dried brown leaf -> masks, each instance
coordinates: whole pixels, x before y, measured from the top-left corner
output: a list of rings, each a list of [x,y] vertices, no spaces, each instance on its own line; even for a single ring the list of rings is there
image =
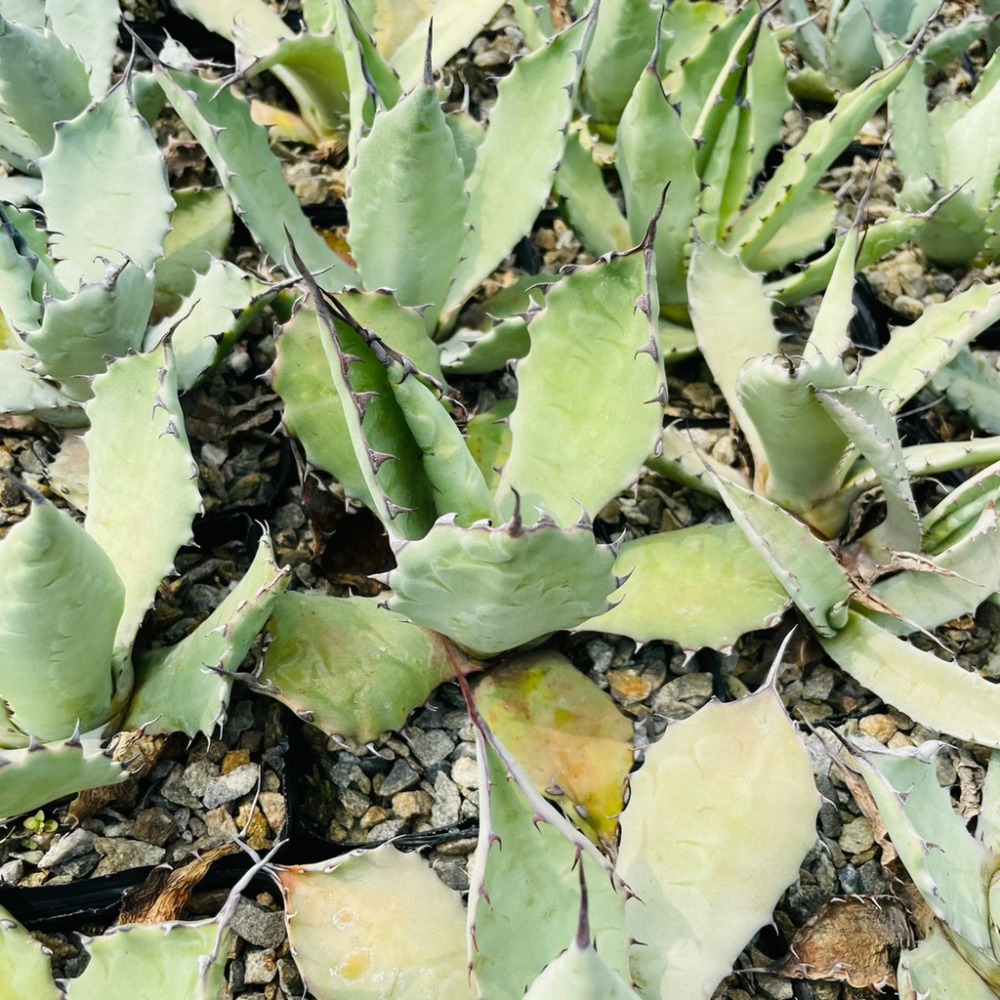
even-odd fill
[[[123,896],[121,909],[115,924],[157,923],[173,921],[180,917],[193,891],[215,861],[222,857],[238,852],[239,848],[235,842],[230,841],[205,850],[200,855],[180,867],[173,870],[165,866],[155,868],[141,886]]]
[[[905,908],[897,899],[884,896],[854,896],[830,900],[795,934],[789,955],[767,972],[793,979],[830,980],[844,982],[855,988],[896,988],[895,967],[900,950],[913,945],[913,936]]]

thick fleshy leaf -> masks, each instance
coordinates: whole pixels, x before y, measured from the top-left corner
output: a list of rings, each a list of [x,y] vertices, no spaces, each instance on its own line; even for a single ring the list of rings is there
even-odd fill
[[[936,1000],[994,1000],[996,994],[956,950],[939,924],[934,924],[926,938],[914,949],[901,953],[898,970],[898,990],[901,1000],[919,1000],[924,997],[932,997]]]
[[[121,15],[118,0],[90,0],[84,5],[75,0],[47,0],[45,7],[46,14],[54,32],[71,46],[81,59],[86,68],[91,98],[99,101],[108,89],[118,42],[118,27]]]
[[[749,357],[779,354],[779,335],[773,324],[770,300],[763,294],[761,278],[743,267],[737,258],[712,245],[699,243],[695,248],[691,262],[688,283],[691,317],[700,350],[755,456],[763,455],[763,447],[753,423],[744,408],[737,391],[738,374]]]
[[[78,728],[85,733],[109,722],[113,695],[112,648],[125,600],[125,589],[110,558],[93,538],[67,514],[47,502],[36,503],[28,517],[14,526],[0,544],[0,696],[22,734],[30,733],[43,742],[68,737]],[[28,737],[5,732],[0,738],[0,746],[26,746]]]
[[[937,782],[936,754],[944,745],[938,742],[926,742],[918,746],[895,751],[853,749],[850,764],[866,781],[897,854],[935,916],[962,942],[959,946],[970,958],[978,951],[980,961],[992,955],[987,902],[987,882],[990,860],[986,847],[968,832],[964,820],[952,807],[950,791]]]
[[[614,573],[625,581],[611,600],[617,604],[604,614],[579,626],[579,630],[607,632],[628,636],[639,643],[658,639],[673,641],[688,650],[729,648],[745,632],[776,624],[790,603],[788,595],[737,524],[703,525],[660,533],[625,542],[614,565]]]
[[[443,309],[447,317],[454,314],[469,295],[529,230],[550,191],[565,141],[564,133],[571,116],[572,95],[579,73],[579,62],[586,45],[590,22],[588,17],[553,39],[543,49],[534,51],[517,62],[509,75],[501,82],[496,103],[491,112],[486,138],[478,151],[474,168],[467,182],[469,201],[466,217],[467,231],[461,252],[462,260],[457,269]],[[519,151],[517,158],[510,155],[512,148]]]
[[[588,527],[559,528],[550,521],[526,529],[518,520],[495,528],[482,523],[464,529],[445,517],[438,521],[424,538],[404,544],[397,552],[397,567],[388,578],[394,594],[388,606],[416,623],[440,632],[479,657],[489,657],[556,631],[571,628],[607,609],[607,597],[617,584],[611,570],[614,557],[609,547],[599,545]]]
[[[635,943],[630,952],[631,973],[641,995],[676,1000],[708,1000],[753,933],[768,920],[783,891],[797,877],[801,860],[813,845],[819,803],[809,758],[773,689],[768,688],[732,704],[711,703],[690,718],[670,725],[662,738],[647,750],[644,764],[632,779],[629,802],[622,816],[622,833],[617,872],[633,893],[626,903],[626,930]]]
[[[273,869],[284,896],[287,927],[296,963],[309,992],[319,1000],[469,1000],[475,996],[468,981],[464,941],[465,920],[460,896],[445,886],[416,853],[406,855],[387,843],[371,851],[358,851],[318,865]]]
[[[239,668],[251,645],[270,615],[277,598],[289,584],[289,571],[275,565],[269,537],[265,534],[261,539],[254,561],[238,584],[215,610],[196,630],[175,646],[154,650],[136,661],[136,691],[128,710],[126,728],[143,728],[150,733],[169,733],[177,731],[193,736],[200,732],[209,735],[224,721],[232,682],[231,674]]]
[[[265,252],[291,273],[295,273],[289,250],[289,238],[322,287],[334,290],[358,283],[358,277],[352,268],[333,251],[313,228],[283,176],[279,161],[271,154],[266,131],[252,121],[248,105],[226,90],[218,92],[217,82],[155,64],[156,76],[171,103],[213,162],[237,213]]]
[[[174,355],[179,391],[185,391],[191,388],[235,337],[235,330],[248,321],[241,313],[249,307],[254,297],[263,288],[246,271],[224,260],[212,259],[204,273],[196,274],[192,290],[186,298],[181,300],[176,313],[148,329],[144,341],[144,350],[151,350],[169,334],[171,347]]]
[[[196,923],[132,924],[113,928],[100,937],[84,940],[91,959],[79,977],[67,981],[67,1000],[105,1000],[113,996],[127,996],[132,1000],[214,1000],[222,991],[231,932],[213,920]]]
[[[89,456],[89,494],[86,529],[110,557],[125,586],[125,604],[115,639],[116,657],[126,658],[139,627],[163,579],[173,571],[176,552],[191,539],[191,523],[201,508],[196,466],[191,455],[177,393],[176,370],[169,348],[157,348],[147,354],[118,359],[94,384],[95,396],[86,409],[92,425],[85,438]]]
[[[90,376],[105,371],[108,357],[119,357],[141,346],[154,296],[153,272],[126,262],[114,267],[108,266],[100,281],[80,285],[70,298],[50,299],[46,304],[40,329],[26,338],[33,352],[38,356],[40,372],[61,382],[66,393],[76,399],[85,400],[91,397]]]
[[[5,9],[5,18],[0,20],[0,106],[27,138],[34,156],[50,152],[54,138],[54,124],[72,119],[85,109],[90,99],[86,67],[77,54],[54,33],[18,22],[14,12]],[[33,80],[34,86],[25,86],[25,80]]]
[[[894,412],[926,385],[933,375],[956,356],[963,347],[1000,317],[1000,293],[994,284],[978,284],[945,302],[929,306],[912,325],[893,329],[891,341],[876,354],[863,360],[858,377],[858,384],[883,387],[892,391],[886,402]]]
[[[637,477],[644,459],[654,451],[661,429],[666,390],[654,321],[656,296],[648,271],[651,253],[638,250],[575,271],[547,291],[544,310],[529,324],[530,352],[517,366],[518,402],[510,420],[512,439],[510,456],[502,472],[497,503],[509,513],[517,494],[525,511],[543,510],[563,526],[579,520],[581,506],[591,517]],[[593,462],[594,448],[600,451],[601,461]]]
[[[86,737],[58,743],[42,743],[32,747],[10,750],[0,750],[0,823],[42,807],[65,796],[96,787],[121,783],[129,777],[128,771],[112,757],[111,752],[101,749],[100,740]],[[23,1000],[34,1000],[33,996],[26,996]]]
[[[1000,687],[974,672],[915,647],[855,611],[851,611],[847,625],[834,636],[820,639],[828,655],[843,669],[886,702],[929,728],[994,748],[1000,748]]]
[[[48,950],[14,919],[7,909],[0,906],[0,980],[9,992],[10,1000],[61,1000],[62,994],[55,984]]]
[[[63,393],[52,383],[30,370],[31,359],[19,350],[0,350],[0,413],[14,413],[35,416],[55,426],[77,426],[85,421],[83,410]]]
[[[454,668],[441,637],[418,627],[381,606],[375,599],[329,597],[325,595],[286,593],[276,603],[267,629],[273,637],[267,648],[259,680],[263,691],[292,708],[298,715],[330,735],[345,736],[365,743],[388,730],[399,730],[413,710],[423,704],[437,686],[453,676]]]
[[[845,624],[853,589],[847,574],[825,543],[814,535],[807,525],[767,499],[730,481],[716,477],[716,484],[735,521],[799,609],[820,635],[832,635]]]
[[[531,785],[531,781],[490,733],[488,741],[480,731],[476,736],[479,763],[480,819],[479,841],[470,876],[469,936],[472,971],[480,996],[496,1000],[521,1000],[529,984],[561,953],[579,925],[580,897],[578,865],[582,865],[588,885],[590,923],[601,959],[619,976],[628,977],[624,923],[624,895],[595,850]]]
[[[120,85],[78,117],[59,126],[51,153],[38,161],[44,182],[40,198],[51,236],[51,252],[57,260],[56,274],[68,288],[80,281],[102,281],[105,277],[108,261],[117,266],[126,258],[143,271],[149,270],[161,253],[174,203],[170,196],[164,160],[151,130],[131,104],[127,87]],[[102,191],[101,197],[79,197],[80,189]]]
[[[654,64],[643,71],[623,112],[616,134],[617,167],[621,180],[628,222],[633,241],[638,242],[651,220],[658,213],[665,186],[670,185],[657,223],[655,243],[657,285],[661,309],[670,314],[670,308],[687,303],[687,249],[693,237],[692,222],[697,213],[700,184],[695,165],[696,146],[682,123],[679,110],[669,103]]]
[[[447,126],[434,83],[428,79],[389,110],[376,115],[369,134],[359,143],[347,204],[350,222],[349,242],[367,288],[393,288],[397,301],[408,306],[429,306],[432,326],[458,263],[465,232],[464,172],[451,130]]]
[[[170,217],[171,228],[164,241],[164,256],[155,264],[156,292],[156,319],[177,312],[182,298],[191,294],[197,275],[208,268],[211,260],[224,257],[232,229],[233,211],[228,197],[222,189],[185,188],[173,191],[176,206]]]
[[[527,654],[487,671],[475,687],[475,702],[492,730],[522,765],[539,790],[561,804],[574,822],[587,832],[610,845],[614,842],[627,776],[633,764],[631,723],[620,713],[609,696],[594,685],[564,657],[555,653]]]

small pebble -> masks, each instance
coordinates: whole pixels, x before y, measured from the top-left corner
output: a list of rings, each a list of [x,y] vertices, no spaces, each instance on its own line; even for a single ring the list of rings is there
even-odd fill
[[[856,855],[868,850],[875,844],[871,824],[867,818],[859,816],[844,825],[838,843],[846,855]]]

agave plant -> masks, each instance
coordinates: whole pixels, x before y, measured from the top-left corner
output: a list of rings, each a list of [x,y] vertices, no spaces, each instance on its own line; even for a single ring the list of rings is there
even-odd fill
[[[937,16],[939,5],[928,0],[874,0],[844,0],[829,5],[824,29],[816,25],[814,6],[803,0],[782,0],[782,10],[787,20],[792,23],[797,47],[807,67],[791,77],[791,85],[796,95],[804,99],[835,100],[836,93],[857,87],[874,71],[883,66],[878,43],[883,38],[909,44]],[[937,32],[924,49],[921,58],[925,71],[929,76],[966,51],[990,26],[992,19],[984,13],[972,12],[957,23]]]
[[[923,210],[946,194],[950,195],[917,239],[929,259],[947,266],[956,266],[976,259],[993,260],[997,254],[1000,161],[992,144],[984,140],[984,124],[992,121],[1000,96],[1000,61],[994,54],[970,95],[939,103],[933,110],[928,110],[928,92],[919,62],[914,64],[889,100],[889,115],[892,128],[892,148],[905,182],[898,198],[900,204],[915,211]],[[883,45],[888,59],[896,50],[889,44]]]
[[[922,941],[900,955],[898,972],[899,994],[909,1000],[921,996],[991,999],[1000,992],[1000,947],[996,923],[998,852],[998,755],[993,753],[982,789],[982,798],[975,834],[970,833],[963,819],[955,812],[949,792],[938,783],[936,760],[944,745],[932,740],[915,747],[893,751],[852,745],[847,761],[866,781],[892,844],[928,907],[929,915],[921,921]]]
[[[288,578],[275,564],[266,536],[244,580],[197,630],[177,645],[132,658],[135,636],[163,578],[172,571],[175,552],[190,539],[191,522],[201,503],[178,400],[176,368],[168,345],[144,354],[119,359],[93,381],[93,396],[86,405],[89,474],[84,525],[36,493],[30,514],[0,541],[0,747],[0,817],[13,817],[71,792],[124,780],[128,771],[102,748],[107,737],[122,730],[209,732],[225,718],[231,672],[238,667]]]
[[[834,198],[817,186],[829,167],[903,78],[913,51],[843,94],[832,113],[814,122],[765,183],[756,182],[769,150],[780,141],[783,117],[791,105],[778,38],[761,6],[752,2],[733,14],[720,4],[687,0],[664,7],[659,25],[634,10],[642,4],[606,4],[600,9],[581,92],[584,100],[603,81],[615,91],[627,82],[630,88],[612,125],[578,123],[570,135],[555,183],[569,219],[592,253],[621,250],[640,238],[665,188],[669,186],[657,240],[659,303],[665,320],[689,325],[687,277],[695,235],[733,252],[753,271],[774,272],[823,250],[834,229]],[[899,213],[872,230],[858,265],[865,266],[912,237],[924,221],[920,217]],[[836,248],[814,260],[799,273],[776,284],[774,292],[792,302],[826,287],[836,257]],[[624,194],[624,214],[605,187],[600,162],[613,162]],[[621,75],[613,54],[628,42],[647,62]],[[674,327],[663,325],[665,344],[686,342]],[[607,49],[607,63],[593,56]],[[640,29],[643,42],[630,43]]]
[[[211,193],[187,191],[170,194],[163,157],[149,128],[135,107],[132,71],[108,90],[118,5],[102,3],[94,12],[112,43],[89,23],[86,32],[59,4],[52,4],[47,28],[44,4],[0,8],[20,20],[0,20],[0,111],[6,127],[0,140],[4,159],[27,172],[18,204],[0,208],[0,305],[5,323],[0,338],[0,412],[31,413],[61,425],[85,422],[80,404],[91,396],[90,379],[106,369],[106,359],[153,347],[170,332],[182,389],[190,387],[238,332],[254,310],[248,307],[261,296],[261,286],[239,269],[220,259],[230,232],[228,209]],[[45,90],[45,99],[25,100],[23,81],[28,63],[61,85]],[[36,201],[45,215],[44,229],[26,205]],[[64,38],[89,47],[79,53]],[[78,184],[91,194],[86,200],[77,196]]]

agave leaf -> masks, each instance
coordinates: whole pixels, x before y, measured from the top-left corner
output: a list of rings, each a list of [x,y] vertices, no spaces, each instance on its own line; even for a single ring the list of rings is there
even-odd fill
[[[581,103],[585,111],[599,122],[617,122],[653,50],[658,28],[658,9],[644,0],[615,0],[602,4],[592,40],[586,55],[581,90]]]
[[[885,398],[893,413],[928,383],[935,373],[954,358],[963,347],[1000,317],[1000,292],[996,285],[979,284],[943,303],[931,305],[911,326],[894,329],[890,342],[876,354],[863,361],[858,377],[858,384],[885,387],[895,395]]]
[[[966,739],[994,748],[1000,748],[1000,688],[981,676],[911,645],[852,609],[845,627],[833,636],[821,637],[820,641],[828,655],[843,669],[886,702],[928,727],[961,739]]]
[[[73,518],[47,502],[35,502],[28,517],[14,526],[0,544],[0,696],[19,730],[44,741],[66,738],[77,729],[86,732],[104,725],[110,718],[113,694],[112,654],[115,632],[125,603],[124,587],[108,554]],[[27,736],[12,741],[8,733],[2,745],[26,746]]]
[[[344,736],[368,743],[385,731],[401,729],[411,711],[423,704],[435,688],[455,674],[442,637],[414,625],[369,599],[286,593],[275,604],[267,629],[274,637],[266,649],[260,678],[261,690],[292,708],[297,714],[330,735]]]
[[[924,535],[922,551],[934,555],[941,553],[969,532],[988,505],[995,504],[1000,497],[1000,461],[993,464],[970,477],[947,495],[943,500],[924,517],[922,524]]]
[[[284,896],[288,933],[298,967],[308,990],[319,1000],[364,1000],[375,996],[411,1000],[471,1000],[474,994],[469,984],[463,944],[464,918],[461,898],[433,874],[417,853],[405,854],[386,843],[372,850],[356,852],[316,865],[272,869]]]
[[[886,550],[918,551],[921,539],[921,524],[907,473],[897,426],[890,409],[889,394],[866,386],[846,386],[841,388],[818,390],[815,397],[877,474],[883,488],[886,505],[886,519],[865,536],[866,544],[877,554]]]
[[[484,477],[488,487],[491,491],[495,490],[499,482],[500,470],[509,457],[511,442],[510,428],[507,420],[514,407],[514,400],[502,400],[489,410],[478,413],[469,420],[466,426],[466,443],[473,458]]]
[[[907,570],[880,581],[870,591],[881,601],[899,615],[900,619],[875,614],[874,619],[890,630],[903,634],[913,631],[912,622],[927,631],[972,612],[992,594],[1000,590],[1000,526],[995,508],[992,504],[983,510],[972,529],[941,551],[925,571]]]
[[[472,971],[480,996],[498,1000],[520,1000],[531,983],[561,951],[578,926],[580,901],[578,865],[582,865],[589,890],[589,919],[601,958],[615,974],[627,979],[626,943],[623,922],[624,899],[602,858],[532,786],[530,780],[491,733],[477,730],[480,802],[479,840],[470,875],[469,936]]]
[[[151,651],[136,661],[136,687],[126,720],[126,728],[143,728],[150,733],[183,732],[192,737],[200,732],[210,735],[224,720],[230,692],[231,674],[237,670],[270,615],[276,600],[289,583],[289,570],[277,568],[266,533],[261,539],[253,562],[242,579],[211,615],[179,644]]]
[[[99,739],[85,737],[69,739],[61,743],[42,743],[28,748],[0,751],[0,823],[34,810],[65,796],[92,788],[121,783],[129,777],[128,771],[114,759],[109,751],[102,750]],[[3,951],[2,945],[8,935],[2,934],[0,938],[0,956]],[[35,994],[25,994],[22,1000],[35,1000]],[[4,964],[0,957],[0,970]]]
[[[613,597],[614,608],[580,625],[579,629],[626,635],[636,641],[671,640],[687,650],[730,648],[743,633],[776,624],[789,604],[788,595],[737,524],[710,525],[706,524],[631,540],[623,545],[614,566],[615,574],[625,581]]]
[[[844,372],[844,357],[851,348],[850,323],[856,311],[853,301],[853,290],[855,282],[855,271],[860,241],[859,227],[857,223],[850,228],[836,247],[837,253],[835,265],[818,311],[815,317],[812,330],[803,351],[803,359],[810,367],[816,370],[832,367],[837,374]]]
[[[900,956],[898,972],[898,990],[901,1000],[917,1000],[921,997],[933,997],[937,1000],[994,1000],[996,994],[955,948],[939,924],[935,921],[926,936],[915,949],[904,951]]]
[[[555,653],[533,653],[520,656],[486,672],[475,687],[475,702],[492,730],[524,768],[539,790],[561,803],[563,795],[568,802],[564,812],[590,836],[609,845],[614,843],[627,775],[634,763],[631,749],[632,725],[617,709],[610,697],[585,678],[565,657]]]
[[[137,924],[114,927],[101,936],[83,940],[91,959],[79,977],[66,981],[66,1000],[104,1000],[108,997],[126,995],[135,1000],[212,1000],[220,995],[224,985],[225,963],[232,936],[231,932],[214,920],[193,923]]]
[[[632,778],[630,798],[621,819],[622,832],[617,872],[634,894],[626,901],[626,931],[635,943],[630,951],[631,973],[641,995],[676,1000],[708,1000],[752,934],[768,920],[782,892],[798,875],[799,863],[813,845],[819,804],[809,758],[772,687],[732,704],[711,703],[690,718],[670,725],[662,738],[647,750],[644,764]]]
[[[0,106],[30,143],[24,150],[31,159],[51,151],[54,138],[54,124],[75,118],[86,108],[91,96],[86,67],[78,55],[53,32],[42,29],[42,25],[32,26],[17,22],[12,11],[6,10],[0,25]],[[34,80],[34,86],[26,87],[25,80]]]
[[[284,403],[282,422],[286,431],[301,442],[310,465],[330,473],[342,484],[347,495],[359,499],[370,507],[374,505],[352,445],[344,408],[332,378],[321,338],[324,334],[315,311],[302,305],[282,328],[276,342],[276,361],[270,372],[272,386]]]
[[[592,20],[589,16],[550,41],[545,48],[520,59],[500,84],[497,101],[491,113],[489,127],[467,184],[469,200],[465,221],[468,228],[461,249],[461,262],[457,268],[443,308],[442,325],[446,325],[457,309],[530,228],[550,189],[565,143],[564,132],[571,116],[571,95],[577,81],[581,56],[585,50]],[[517,158],[509,154],[515,148],[521,151]]]
[[[502,473],[497,502],[509,510],[516,492],[527,509],[539,506],[564,526],[578,520],[581,506],[591,516],[636,478],[643,461],[655,448],[660,432],[666,389],[653,320],[656,314],[654,290],[651,285],[649,248],[615,256],[574,272],[548,291],[544,310],[530,323],[531,350],[518,366],[519,399],[511,418],[511,455]],[[589,460],[594,441],[600,442],[603,459],[597,466]],[[591,330],[586,336],[567,337],[567,331]]]
[[[847,621],[848,605],[853,589],[846,573],[825,543],[815,536],[808,526],[771,501],[734,483],[716,479],[723,499],[737,523],[801,612],[821,636],[834,635]]]
[[[765,292],[777,301],[787,304],[797,302],[810,295],[823,291],[830,281],[836,264],[840,259],[843,244],[845,237],[840,236],[830,250],[809,262],[799,272],[765,285]],[[913,215],[909,213],[895,213],[876,225],[870,226],[866,231],[856,259],[855,270],[859,271],[884,257],[899,245],[915,238],[927,221],[927,215]]]
[[[174,203],[170,195],[164,161],[151,130],[132,105],[127,86],[120,85],[73,120],[59,126],[52,151],[38,162],[44,182],[39,198],[51,236],[51,253],[57,259],[56,276],[69,288],[81,281],[104,281],[109,261],[115,264],[127,260],[142,271],[148,271],[161,253]],[[101,198],[79,198],[81,188],[103,191]]]
[[[747,270],[737,258],[710,244],[699,243],[695,247],[689,271],[688,292],[692,322],[698,339],[698,346],[746,438],[754,455],[762,455],[763,447],[753,423],[740,400],[737,385],[740,370],[746,359],[759,355],[779,353],[779,336],[772,322],[770,301],[763,295],[761,278]]]
[[[905,74],[910,56],[888,68],[873,74],[855,90],[843,96],[830,114],[810,126],[804,137],[784,158],[782,163],[734,225],[725,246],[727,250],[738,253],[749,267],[756,267],[755,256],[789,219],[793,218],[820,178],[837,156],[897,85]]]
[[[449,59],[472,42],[494,16],[501,5],[500,0],[435,0],[430,11],[414,23],[408,34],[391,52],[389,61],[398,74],[403,91],[409,91],[418,83],[423,70],[425,53],[431,19],[434,21],[434,35],[431,53],[431,65],[434,70],[442,68]],[[384,0],[376,7],[389,7]],[[404,9],[411,4],[403,2]]]
[[[976,836],[991,854],[996,854],[1000,845],[1000,775],[1000,753],[994,751],[991,756],[981,790],[980,812],[976,823]],[[994,925],[997,912],[995,905],[990,905]],[[995,891],[991,884],[991,895]]]
[[[346,0],[336,0],[330,6],[334,7],[335,26],[344,61],[349,87],[348,163],[351,171],[355,168],[358,144],[363,134],[372,126],[377,106],[394,107],[402,93],[396,74],[385,60],[352,7]],[[311,34],[321,33],[310,26]]]
[[[173,191],[176,206],[170,218],[171,228],[164,241],[163,249],[164,255],[155,265],[156,289],[156,319],[177,312],[182,298],[191,294],[198,273],[204,273],[212,259],[224,257],[232,230],[232,206],[226,194],[222,189],[185,188]]]
[[[334,475],[350,495],[374,507],[350,439],[345,412],[329,367],[322,339],[324,335],[315,312],[301,305],[282,328],[276,347],[276,361],[270,373],[273,387],[284,402],[284,427],[302,443],[311,464]],[[344,292],[338,299],[362,324],[379,332],[379,336],[394,349],[412,359],[420,369],[443,381],[437,349],[426,335],[424,322],[415,311],[398,306],[389,294],[381,293]]]
[[[248,273],[227,261],[212,258],[206,271],[197,275],[190,295],[181,301],[178,312],[148,329],[144,339],[144,350],[151,350],[168,336],[175,360],[178,390],[189,390],[212,365],[232,340],[232,334],[250,318],[241,314],[250,307],[254,296],[263,289]]]
[[[836,219],[836,204],[832,194],[823,190],[814,190],[804,197],[794,217],[785,221],[782,226],[755,255],[753,263],[755,271],[770,272],[782,270],[805,259],[810,258],[823,249],[835,227]]]
[[[567,137],[563,156],[555,178],[555,189],[563,203],[563,210],[584,246],[595,256],[601,256],[610,252],[627,250],[634,242],[627,222],[613,195],[605,187],[601,170],[584,140],[585,130],[571,129]]]
[[[125,604],[115,636],[115,656],[126,660],[137,631],[163,579],[173,571],[176,551],[190,540],[192,520],[201,508],[201,499],[177,393],[177,373],[169,347],[161,347],[144,354],[118,359],[94,384],[94,398],[86,408],[91,425],[85,439],[89,455],[89,499],[85,528],[111,559],[125,587]]]
[[[1000,433],[1000,373],[979,354],[966,348],[962,350],[932,378],[931,383],[936,392],[945,394],[951,407],[965,413],[973,425],[984,432],[992,434]]]
[[[393,288],[398,302],[411,306],[428,306],[432,326],[458,263],[465,230],[464,171],[432,81],[429,77],[390,109],[376,114],[370,132],[359,144],[347,202],[350,221],[349,241],[363,280],[368,288]]]
[[[581,945],[575,937],[568,949],[551,962],[532,984],[524,995],[525,1000],[546,1000],[558,996],[572,997],[576,1000],[626,1000],[640,996],[627,986],[625,982],[600,956],[591,942]]]
[[[15,330],[23,334],[37,329],[41,325],[42,313],[41,296],[36,294],[36,272],[39,268],[40,259],[8,217],[8,210],[3,208],[0,229],[0,309],[7,324]]]
[[[46,0],[45,11],[54,33],[68,43],[80,57],[86,69],[91,97],[97,101],[103,97],[109,86],[117,46],[120,12],[117,0],[98,0],[83,5],[73,0]]]
[[[823,364],[814,368],[804,357],[796,367],[788,358],[770,355],[747,358],[737,374],[736,393],[744,412],[754,430],[760,450],[754,449],[756,490],[774,502],[794,512],[801,512],[835,492],[843,478],[841,464],[849,443],[846,433],[822,403],[823,396],[817,389],[840,389],[850,381],[841,364]]]
[[[174,108],[211,159],[237,213],[265,252],[292,274],[289,238],[323,287],[334,290],[359,283],[354,270],[333,251],[313,228],[284,179],[279,162],[270,152],[266,131],[252,121],[248,105],[226,90],[216,93],[218,85],[191,74],[168,69],[158,62],[154,66],[157,78]]]
[[[404,544],[397,553],[397,568],[388,575],[394,594],[388,606],[418,624],[443,634],[483,659],[561,629],[571,628],[607,609],[607,597],[616,585],[611,569],[614,557],[610,549],[597,543],[589,527],[558,528],[550,521],[526,528],[518,519],[496,528],[483,524],[460,528],[452,518],[440,518],[423,539]]]
[[[695,166],[696,146],[682,123],[679,110],[670,104],[662,88],[654,60],[642,73],[622,114],[616,137],[617,168],[621,179],[628,221],[633,240],[638,242],[658,210],[665,186],[669,185],[662,213],[658,219],[654,244],[658,293],[663,310],[686,303],[687,254],[692,237],[692,222],[697,212],[700,183]]]
[[[0,905],[0,977],[9,993],[11,1000],[61,1000],[62,994],[54,982],[49,951],[12,917],[8,911]]]
[[[851,766],[864,777],[898,855],[935,916],[944,924],[957,948],[978,967],[992,963],[996,982],[1000,982],[1000,973],[993,958],[988,922],[986,873],[991,862],[984,845],[967,831],[964,820],[952,808],[950,792],[938,784],[935,757],[943,743],[928,742],[893,752],[852,748]]]
[[[30,370],[31,359],[18,350],[0,350],[0,413],[26,414],[37,417],[55,426],[75,426],[85,421],[82,409],[76,405],[53,384]]]
[[[46,304],[41,327],[26,338],[29,347],[39,357],[39,372],[60,381],[67,395],[78,400],[88,400],[92,394],[90,376],[105,371],[108,357],[118,357],[141,346],[153,300],[154,291],[153,272],[136,266],[128,261],[114,267],[108,266],[100,281],[80,285],[73,296],[67,299],[50,299]]]

